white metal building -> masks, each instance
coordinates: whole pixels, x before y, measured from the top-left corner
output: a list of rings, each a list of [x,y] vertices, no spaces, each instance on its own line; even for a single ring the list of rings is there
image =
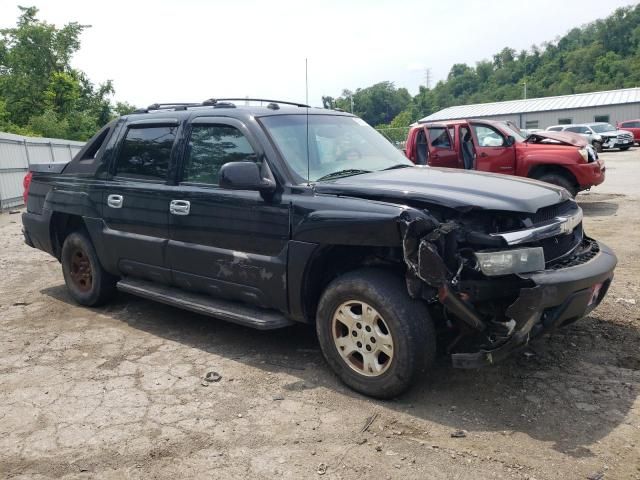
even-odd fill
[[[28,170],[30,164],[55,163],[68,163],[82,147],[84,142],[56,139],[28,137],[0,132],[0,212],[4,209],[22,205],[23,178]]]
[[[550,97],[456,106],[447,108],[425,117],[419,121],[437,121],[470,118],[488,118],[496,120],[511,121],[523,128],[545,128],[552,125],[562,124],[598,122],[608,122],[614,124],[619,121],[634,119],[640,119],[640,87],[615,90]]]

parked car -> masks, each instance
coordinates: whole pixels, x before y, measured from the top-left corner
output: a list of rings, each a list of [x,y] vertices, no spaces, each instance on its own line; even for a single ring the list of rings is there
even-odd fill
[[[592,138],[597,142],[601,144],[599,150],[606,149],[618,148],[623,151],[628,149],[634,144],[633,135],[631,132],[624,130],[618,130],[609,123],[601,122],[570,125],[563,125],[563,131],[571,131],[582,135],[588,138]],[[600,141],[597,140],[597,136],[601,137]],[[551,128],[558,128],[557,127],[549,127],[547,130]],[[576,132],[577,128],[581,132]]]
[[[603,182],[605,178],[605,164],[580,136],[570,133],[536,132],[525,137],[516,127],[506,122],[473,119],[442,122],[434,122],[415,124],[409,131],[406,148],[406,156],[416,164],[492,172],[532,178],[564,187],[573,197],[581,190],[588,189]]]
[[[640,144],[640,120],[629,120],[617,123],[617,129],[623,129],[632,133],[634,137],[634,141],[636,144]]]
[[[599,134],[594,132],[589,128],[585,125],[580,125],[569,124],[565,125],[556,125],[547,127],[546,131],[551,131],[558,132],[565,131],[575,133],[580,135],[584,137],[594,148],[597,152],[601,152],[603,149],[602,145],[603,143],[603,137]]]
[[[543,129],[535,128],[528,129],[524,128],[526,129],[519,129],[521,133],[525,138],[530,135],[536,133],[543,131]],[[515,127],[515,125],[512,125],[512,127]]]
[[[67,166],[50,171],[34,167],[26,179],[27,210],[22,216],[25,242],[58,258],[70,296],[80,304],[92,307],[108,302],[117,290],[254,328],[275,329],[299,322],[314,325],[326,362],[349,387],[381,399],[396,396],[409,387],[416,375],[433,363],[438,339],[456,367],[469,368],[496,363],[544,332],[574,322],[592,311],[603,299],[611,282],[617,258],[608,247],[584,234],[581,209],[562,187],[501,175],[414,166],[401,152],[362,120],[348,113],[274,103],[264,107],[235,105],[228,99],[197,104],[157,105],[114,120],[97,133]]]

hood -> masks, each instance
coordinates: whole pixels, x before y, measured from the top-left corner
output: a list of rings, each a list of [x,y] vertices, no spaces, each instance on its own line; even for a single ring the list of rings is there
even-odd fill
[[[617,129],[619,130],[603,132],[598,135],[600,135],[604,137],[616,137],[620,135],[632,136],[633,138],[633,133],[629,131],[625,130],[621,130]]]
[[[410,205],[423,203],[426,208],[430,204],[465,210],[479,209],[534,213],[540,208],[556,204],[569,198],[568,193],[563,189],[550,184],[523,178],[481,172],[442,168],[416,166],[398,169],[361,174],[326,182],[319,182],[314,185],[316,193],[350,196]]]
[[[551,140],[562,144],[575,146],[578,147],[585,147],[589,142],[581,135],[571,132],[561,131],[563,132],[547,131],[539,131],[541,132],[536,132],[528,136],[525,141],[527,143],[539,143],[545,140]]]

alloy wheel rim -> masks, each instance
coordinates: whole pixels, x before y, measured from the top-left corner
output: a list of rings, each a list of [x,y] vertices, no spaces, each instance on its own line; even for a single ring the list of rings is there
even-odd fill
[[[353,300],[342,303],[335,311],[332,320],[332,337],[337,350],[343,360],[352,370],[364,376],[373,377],[379,376],[385,373],[392,363],[394,355],[394,344],[390,329],[384,319],[375,308],[365,302]]]
[[[71,253],[70,268],[70,275],[73,283],[80,291],[85,292],[89,291],[92,286],[92,272],[90,260],[86,254],[82,249],[76,249]]]

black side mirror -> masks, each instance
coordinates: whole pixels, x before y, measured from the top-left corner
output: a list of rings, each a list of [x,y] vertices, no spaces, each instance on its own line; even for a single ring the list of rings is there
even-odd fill
[[[512,146],[515,142],[515,137],[511,135],[510,135],[506,137],[506,140],[505,145],[508,146]]]
[[[220,168],[219,175],[219,186],[226,189],[245,190],[253,190],[263,192],[271,192],[275,191],[276,187],[275,181],[271,178],[265,178],[261,174],[259,165],[253,162],[230,162],[225,164]]]

